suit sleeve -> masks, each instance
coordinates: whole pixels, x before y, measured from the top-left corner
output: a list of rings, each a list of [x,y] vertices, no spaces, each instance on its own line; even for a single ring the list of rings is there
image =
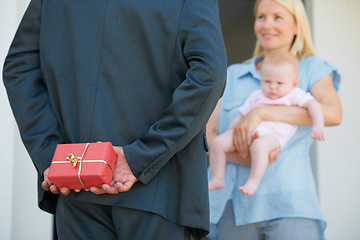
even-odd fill
[[[39,38],[41,18],[41,0],[32,0],[28,7],[22,20],[12,43],[4,64],[3,75],[3,79],[7,92],[10,104],[21,134],[22,140],[34,164],[39,175],[41,176],[45,169],[50,165],[53,154],[57,144],[62,142],[62,135],[57,120],[50,104],[47,89],[42,77],[40,59]]]
[[[156,173],[178,152],[187,146],[191,140],[203,130],[211,114],[224,90],[226,78],[226,52],[222,36],[221,28],[218,15],[218,4],[216,0],[198,0],[194,1],[185,1],[180,18],[180,24],[179,37],[182,45],[183,55],[189,67],[184,80],[173,93],[173,97],[171,103],[162,116],[150,129],[146,135],[131,144],[124,147],[125,155],[131,169],[136,177],[143,183],[149,182]]]

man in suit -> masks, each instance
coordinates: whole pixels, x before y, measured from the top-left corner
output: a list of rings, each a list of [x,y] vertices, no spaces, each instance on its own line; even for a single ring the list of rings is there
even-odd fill
[[[217,0],[101,0],[32,0],[21,22],[10,49],[4,65],[4,83],[24,143],[38,172],[38,191],[39,207],[46,212],[55,213],[59,239],[123,239],[127,240],[198,239],[208,232],[209,224],[205,125],[224,89],[226,74],[226,56],[218,14]],[[105,185],[101,188],[91,187],[89,191],[71,191],[65,187],[58,190],[46,177],[56,145],[62,143],[96,142],[97,141],[111,141],[118,156],[111,186]]]

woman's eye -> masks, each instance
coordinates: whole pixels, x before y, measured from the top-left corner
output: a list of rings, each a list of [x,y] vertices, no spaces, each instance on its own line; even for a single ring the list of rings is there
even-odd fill
[[[276,16],[275,19],[278,20],[282,19],[282,17],[280,16]]]

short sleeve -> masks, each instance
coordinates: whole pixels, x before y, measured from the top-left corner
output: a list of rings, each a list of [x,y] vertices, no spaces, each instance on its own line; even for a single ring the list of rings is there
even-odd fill
[[[246,115],[254,106],[254,102],[256,98],[257,100],[257,96],[258,97],[261,90],[256,90],[258,91],[253,92],[247,99],[243,105],[238,108],[239,112],[244,115]]]
[[[309,100],[314,99],[310,92],[306,92],[303,90],[299,88],[294,88],[291,92],[291,101],[292,105],[296,105],[302,107],[303,107],[305,103]]]
[[[332,78],[333,84],[337,92],[339,88],[341,80],[341,76],[338,72],[338,68],[317,56],[311,56],[301,60],[299,64],[299,78],[300,82],[299,86],[307,91],[310,91],[311,87],[319,80],[324,77],[330,74]]]

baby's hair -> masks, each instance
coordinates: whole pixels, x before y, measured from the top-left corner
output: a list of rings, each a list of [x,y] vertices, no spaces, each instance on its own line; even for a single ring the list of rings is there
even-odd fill
[[[262,66],[267,65],[278,66],[289,65],[293,67],[296,72],[298,71],[298,60],[294,55],[287,51],[275,51],[277,52],[272,52],[268,54],[265,56],[263,61]]]

